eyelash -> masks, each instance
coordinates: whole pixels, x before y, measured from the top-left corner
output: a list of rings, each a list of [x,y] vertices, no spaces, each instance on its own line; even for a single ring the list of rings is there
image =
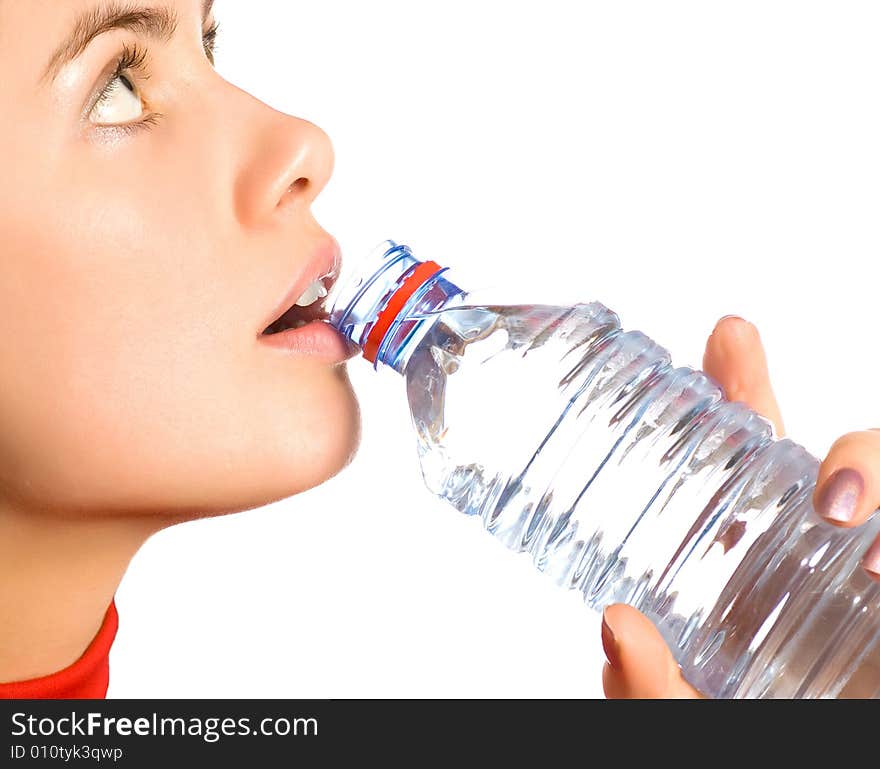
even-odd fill
[[[114,82],[119,78],[123,78],[126,72],[136,72],[140,79],[149,79],[149,74],[145,65],[147,51],[136,44],[132,46],[124,44],[122,50],[117,59],[114,69],[97,98],[92,105],[92,109],[108,99]],[[149,130],[157,124],[162,116],[160,113],[150,113],[140,120],[128,123],[102,126],[97,127],[104,129],[122,132],[128,134],[141,129]],[[215,21],[203,34],[203,44],[206,55],[213,66],[219,23]]]
[[[203,33],[203,44],[206,54],[213,65],[216,52],[217,43],[216,42],[219,29],[219,22],[214,21],[210,27]]]

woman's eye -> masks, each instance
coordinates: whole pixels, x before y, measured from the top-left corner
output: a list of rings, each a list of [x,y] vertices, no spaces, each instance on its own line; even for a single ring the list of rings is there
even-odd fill
[[[136,88],[129,78],[122,74],[116,74],[103,91],[89,114],[89,121],[101,125],[108,125],[131,122],[136,120],[142,116],[144,109],[142,100]]]

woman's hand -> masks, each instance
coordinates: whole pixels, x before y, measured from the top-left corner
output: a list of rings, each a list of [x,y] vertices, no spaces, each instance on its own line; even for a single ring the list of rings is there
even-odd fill
[[[604,609],[602,625],[602,643],[608,660],[603,669],[603,686],[607,698],[699,698],[704,696],[685,681],[676,662],[659,633],[647,618],[635,609],[624,604],[615,604]],[[814,508],[830,522],[847,528],[862,524],[880,503],[880,428],[846,434],[836,440],[820,467],[813,499]],[[743,402],[773,423],[778,437],[784,437],[784,427],[780,411],[770,383],[765,353],[756,326],[737,316],[725,316],[718,321],[708,340],[703,360],[703,370],[721,385],[728,400]],[[880,536],[865,553],[862,565],[871,576],[880,581]]]

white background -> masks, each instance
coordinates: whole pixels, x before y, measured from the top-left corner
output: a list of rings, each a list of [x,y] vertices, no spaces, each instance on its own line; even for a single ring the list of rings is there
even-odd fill
[[[880,60],[878,4],[871,2],[535,2],[343,0],[218,1],[220,73],[280,110],[309,119],[329,132],[337,154],[335,175],[313,208],[319,222],[339,239],[348,263],[387,237],[410,244],[416,253],[474,277],[465,288],[510,279],[534,282],[535,301],[598,299],[671,351],[676,364],[700,367],[706,338],[720,315],[738,313],[759,326],[789,435],[821,458],[842,433],[879,425],[876,300],[880,238]],[[259,510],[175,527],[152,538],[137,555],[117,595],[121,626],[111,656],[110,697],[349,697],[602,696],[599,616],[537,574],[526,556],[516,556],[423,487],[401,379],[355,358],[348,366],[363,409],[363,440],[355,463],[321,487]]]

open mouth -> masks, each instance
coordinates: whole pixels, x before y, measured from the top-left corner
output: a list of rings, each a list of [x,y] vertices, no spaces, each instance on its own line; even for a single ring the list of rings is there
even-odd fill
[[[326,320],[330,317],[325,305],[326,296],[322,298],[317,298],[311,303],[305,306],[294,304],[268,326],[261,334],[270,335],[294,328],[298,328],[317,320]],[[333,278],[324,278],[321,283],[328,292]]]

